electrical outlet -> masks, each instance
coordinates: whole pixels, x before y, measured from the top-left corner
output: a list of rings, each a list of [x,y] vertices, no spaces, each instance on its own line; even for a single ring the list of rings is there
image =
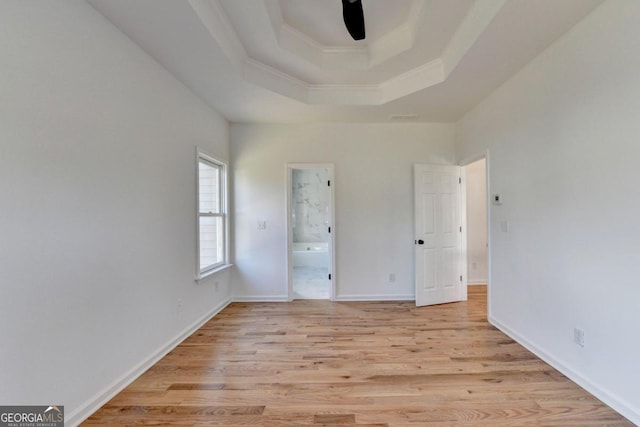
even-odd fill
[[[396,281],[396,273],[390,273],[389,276],[389,283],[395,283]]]
[[[183,303],[182,299],[178,299],[177,302],[177,307],[179,312],[182,312],[183,308]]]
[[[265,230],[267,228],[267,224],[266,220],[260,220],[262,221],[258,221],[258,229],[261,230]]]
[[[573,339],[575,344],[579,345],[580,347],[584,347],[584,331],[578,328],[574,328],[574,335]]]

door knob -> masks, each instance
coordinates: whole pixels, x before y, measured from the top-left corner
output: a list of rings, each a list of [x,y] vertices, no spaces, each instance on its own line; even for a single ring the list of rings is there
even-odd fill
[[[419,240],[416,242],[420,245],[423,245],[424,243],[424,241],[423,240]]]

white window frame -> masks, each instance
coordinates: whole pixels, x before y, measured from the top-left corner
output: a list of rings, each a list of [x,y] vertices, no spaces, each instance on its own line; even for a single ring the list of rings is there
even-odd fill
[[[228,260],[228,245],[229,225],[227,205],[227,164],[197,148],[196,159],[196,244],[196,280],[200,280],[226,268],[230,267]],[[202,268],[200,264],[200,217],[218,217],[222,218],[223,225],[222,246],[223,250],[222,261]],[[200,162],[220,169],[220,176],[219,183],[220,213],[215,213],[211,212],[205,213],[200,212]]]

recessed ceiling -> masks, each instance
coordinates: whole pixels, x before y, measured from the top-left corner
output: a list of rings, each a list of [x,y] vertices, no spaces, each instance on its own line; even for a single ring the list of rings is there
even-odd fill
[[[355,42],[349,36],[342,21],[341,0],[89,0],[89,2],[182,82],[228,119],[235,122],[364,121],[389,121],[392,115],[411,115],[417,121],[452,121],[457,119],[588,14],[602,0],[362,0],[368,38]]]
[[[284,21],[293,28],[302,33],[306,34],[317,42],[326,46],[352,46],[354,42],[345,29],[342,19],[342,7],[340,1],[314,0],[280,0],[279,4]],[[408,20],[413,0],[393,0],[393,8],[388,8],[390,0],[365,0],[363,7],[366,21],[367,39],[357,43],[365,44],[377,40],[403,24]]]

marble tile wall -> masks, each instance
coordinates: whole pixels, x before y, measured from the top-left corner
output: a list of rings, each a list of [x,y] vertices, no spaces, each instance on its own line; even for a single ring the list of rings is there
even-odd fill
[[[329,189],[327,184],[328,178],[328,173],[326,169],[293,169],[292,174],[292,203],[293,242],[328,242],[328,209]]]

